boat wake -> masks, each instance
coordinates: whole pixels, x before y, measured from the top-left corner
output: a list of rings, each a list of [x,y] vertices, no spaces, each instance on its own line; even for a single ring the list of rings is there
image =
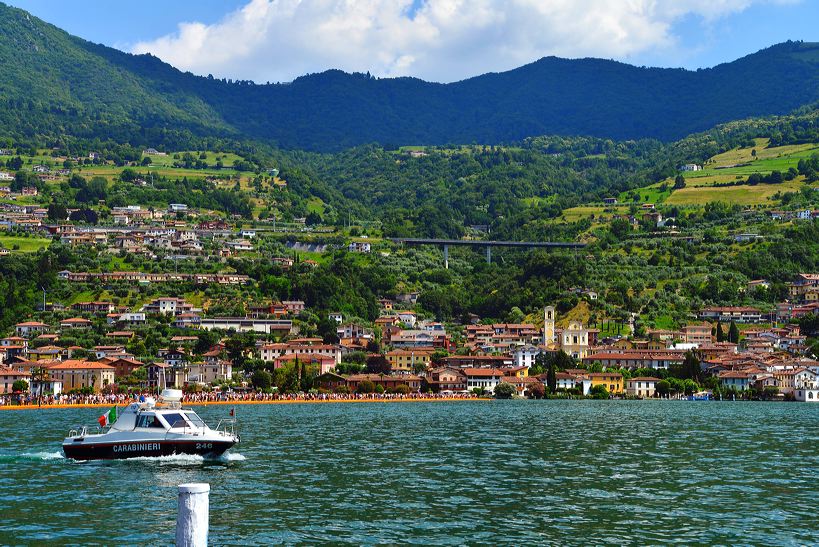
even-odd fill
[[[131,462],[148,462],[153,464],[184,465],[201,465],[205,463],[233,463],[247,460],[244,455],[236,453],[227,453],[220,456],[207,458],[200,455],[189,455],[185,454],[151,457],[138,457],[116,460],[94,460],[85,462],[76,460],[76,463],[93,464],[107,464],[114,463],[121,464]],[[0,454],[0,463],[11,463],[25,461],[49,461],[62,460],[69,461],[61,451],[49,452],[44,451],[40,452],[29,452],[18,454]]]
[[[56,460],[65,459],[64,454],[60,451],[53,452],[46,452],[24,453],[19,456],[24,459],[43,460],[45,461],[50,460]]]
[[[216,457],[205,457],[201,455],[187,454],[178,454],[176,455],[154,456],[142,456],[122,459],[96,460],[85,461],[79,463],[98,465],[108,465],[112,464],[121,465],[148,463],[154,465],[198,466],[203,464],[214,463],[230,463],[243,461],[247,458],[240,454],[226,454]]]

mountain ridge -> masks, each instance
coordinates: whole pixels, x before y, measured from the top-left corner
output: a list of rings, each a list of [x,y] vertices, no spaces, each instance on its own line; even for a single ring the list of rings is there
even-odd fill
[[[417,78],[374,78],[364,74],[331,70],[302,76],[287,84],[260,84],[220,80],[182,72],[152,55],[135,55],[83,40],[20,10],[0,3],[0,121],[7,130],[21,135],[70,133],[85,136],[108,136],[127,141],[160,144],[167,134],[182,131],[196,135],[258,140],[284,148],[330,151],[377,141],[383,145],[512,142],[536,135],[586,135],[619,140],[645,138],[671,141],[730,120],[787,113],[800,106],[819,101],[819,43],[783,42],[728,63],[694,71],[677,68],[647,68],[597,58],[567,59],[549,56],[509,71],[483,74],[452,83],[427,82]]]

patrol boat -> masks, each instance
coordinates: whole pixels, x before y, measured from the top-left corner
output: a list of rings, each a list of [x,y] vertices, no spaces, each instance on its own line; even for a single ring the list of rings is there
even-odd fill
[[[133,402],[118,414],[116,407],[100,417],[100,427],[85,426],[71,430],[61,446],[66,457],[78,460],[119,459],[138,457],[151,457],[181,454],[194,454],[209,457],[219,456],[240,441],[235,429],[236,423],[231,410],[231,418],[221,420],[215,429],[211,429],[193,410],[181,406],[182,391],[167,389],[162,392],[159,404],[151,397],[142,402]]]

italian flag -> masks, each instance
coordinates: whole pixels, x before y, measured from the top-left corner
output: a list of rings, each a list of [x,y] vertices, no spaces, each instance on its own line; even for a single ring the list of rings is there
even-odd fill
[[[101,427],[104,427],[113,423],[117,420],[117,407],[115,406],[98,418]]]

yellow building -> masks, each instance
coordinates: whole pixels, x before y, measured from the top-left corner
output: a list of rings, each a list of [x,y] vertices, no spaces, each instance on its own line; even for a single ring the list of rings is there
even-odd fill
[[[403,350],[399,349],[388,352],[385,356],[393,372],[414,372],[416,366],[423,366],[426,370],[431,364],[431,352],[420,350]]]
[[[81,360],[67,360],[48,368],[49,375],[52,380],[58,380],[62,382],[63,390],[68,391],[90,387],[96,393],[115,382],[115,368],[101,363]]]
[[[589,330],[583,327],[583,323],[576,321],[571,321],[566,329],[560,333],[560,348],[566,353],[576,359],[584,359],[588,353],[590,344],[589,335]]]
[[[595,386],[604,385],[610,394],[623,394],[623,377],[621,374],[612,372],[602,372],[600,373],[589,373],[588,376],[591,381],[592,390]]]

